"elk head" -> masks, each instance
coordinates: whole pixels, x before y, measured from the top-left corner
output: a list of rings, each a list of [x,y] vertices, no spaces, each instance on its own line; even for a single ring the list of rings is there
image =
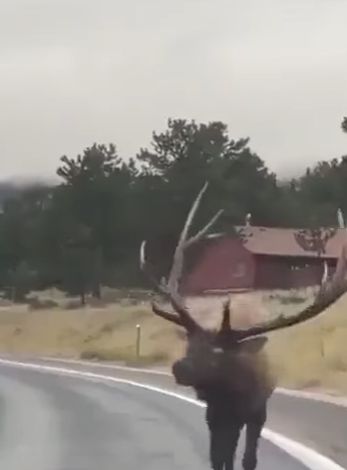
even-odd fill
[[[183,385],[197,388],[216,383],[224,378],[226,367],[229,371],[233,363],[237,366],[237,361],[233,360],[241,354],[247,353],[248,357],[259,352],[268,340],[264,335],[272,331],[292,326],[308,320],[318,315],[333,303],[347,291],[347,284],[345,280],[345,274],[347,262],[347,248],[343,246],[334,275],[328,281],[327,266],[325,265],[324,275],[318,292],[312,304],[295,314],[287,317],[280,315],[273,320],[264,322],[245,329],[232,329],[230,323],[230,313],[229,302],[224,303],[222,321],[219,329],[213,331],[204,329],[190,314],[179,291],[179,282],[182,275],[185,251],[204,237],[217,220],[222,212],[218,212],[203,229],[193,236],[188,237],[189,230],[202,198],[208,186],[207,182],[198,195],[190,210],[176,248],[170,273],[167,281],[157,283],[149,271],[146,262],[146,241],[142,242],[140,253],[140,267],[149,277],[159,290],[170,302],[174,312],[164,309],[153,301],[152,309],[155,314],[185,329],[187,341],[187,347],[185,357],[175,362],[172,367],[172,371],[177,383]]]

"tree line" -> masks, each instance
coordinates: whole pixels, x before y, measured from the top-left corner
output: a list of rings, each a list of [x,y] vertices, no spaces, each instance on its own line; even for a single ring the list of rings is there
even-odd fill
[[[56,172],[60,179],[57,185],[34,185],[8,197],[3,201],[0,217],[0,288],[15,300],[22,301],[29,290],[55,286],[73,295],[80,295],[83,303],[87,293],[99,298],[101,285],[122,286],[141,286],[143,281],[138,268],[138,251],[141,240],[147,239],[158,273],[164,273],[170,261],[170,254],[191,202],[205,181],[209,181],[208,195],[196,220],[198,227],[220,208],[225,209],[214,230],[226,232],[232,231],[235,224],[243,224],[246,214],[251,213],[253,225],[308,228],[337,225],[337,208],[347,214],[347,156],[319,162],[299,177],[285,182],[267,168],[266,163],[251,149],[249,138],[234,139],[230,136],[226,125],[221,122],[199,123],[192,121],[169,119],[165,132],[153,133],[150,148],[142,148],[134,158],[125,159],[118,155],[116,145],[94,144],[75,157],[62,156]],[[347,132],[347,117],[342,122],[342,130]]]

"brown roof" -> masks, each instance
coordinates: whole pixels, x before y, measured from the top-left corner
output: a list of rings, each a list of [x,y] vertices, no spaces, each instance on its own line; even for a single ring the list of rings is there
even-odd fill
[[[254,254],[280,256],[292,256],[313,257],[318,255],[315,251],[309,251],[305,250],[297,243],[295,235],[300,229],[274,228],[254,226],[235,227],[237,232],[241,232],[245,247]],[[336,229],[336,233],[328,241],[326,245],[326,252],[320,256],[326,258],[338,258],[340,254],[342,246],[347,240],[347,229]]]

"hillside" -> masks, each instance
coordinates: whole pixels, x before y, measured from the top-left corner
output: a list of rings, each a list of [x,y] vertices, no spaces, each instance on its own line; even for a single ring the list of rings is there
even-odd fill
[[[21,190],[20,186],[19,188],[15,183],[8,182],[0,182],[0,204],[1,204],[7,199],[16,196]]]

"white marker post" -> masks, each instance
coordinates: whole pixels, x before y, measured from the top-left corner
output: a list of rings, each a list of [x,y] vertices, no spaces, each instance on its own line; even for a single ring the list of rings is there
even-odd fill
[[[138,361],[140,357],[141,337],[141,326],[142,325],[138,324],[136,326],[136,360]]]

